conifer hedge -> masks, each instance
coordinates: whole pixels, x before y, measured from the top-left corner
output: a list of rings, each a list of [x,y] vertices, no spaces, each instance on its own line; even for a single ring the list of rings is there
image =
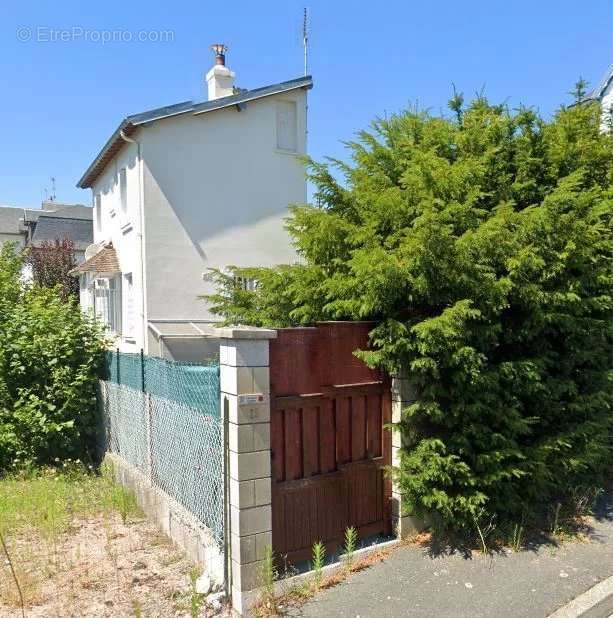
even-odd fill
[[[348,145],[349,162],[309,163],[315,204],[292,206],[288,226],[302,259],[300,264],[269,269],[233,269],[232,273],[215,272],[219,292],[208,298],[227,322],[274,326],[309,324],[320,319],[377,320],[371,336],[375,351],[360,354],[368,363],[395,372],[405,368],[412,383],[416,401],[405,409],[401,424],[406,445],[397,473],[413,513],[434,513],[442,522],[455,528],[470,526],[485,513],[503,520],[528,516],[549,500],[562,500],[580,488],[597,485],[612,471],[613,399],[613,137],[600,131],[600,107],[592,103],[563,107],[549,120],[530,108],[511,110],[478,97],[466,106],[459,94],[451,100],[452,118],[438,117],[413,109],[378,120]],[[234,275],[258,279],[256,291],[242,289]]]

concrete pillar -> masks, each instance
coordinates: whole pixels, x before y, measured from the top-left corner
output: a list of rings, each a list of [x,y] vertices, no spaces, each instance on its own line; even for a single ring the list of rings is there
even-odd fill
[[[228,413],[230,530],[225,530],[230,539],[231,566],[230,570],[232,603],[236,614],[246,615],[256,596],[255,589],[261,586],[262,563],[266,546],[272,545],[270,415],[269,340],[276,337],[276,331],[266,329],[229,328],[220,330],[220,378],[222,405],[223,411],[226,398]]]
[[[425,528],[423,520],[417,517],[406,514],[406,505],[403,500],[402,490],[394,478],[392,485],[392,523],[398,537],[402,539],[413,535]],[[402,418],[402,410],[415,401],[414,393],[409,379],[406,372],[402,371],[392,378],[392,423],[399,423]],[[401,431],[395,427],[392,431],[392,467],[400,466],[400,450],[403,445]]]

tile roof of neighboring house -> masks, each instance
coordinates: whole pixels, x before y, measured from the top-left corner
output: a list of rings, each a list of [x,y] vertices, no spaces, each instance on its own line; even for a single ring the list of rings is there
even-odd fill
[[[91,219],[69,218],[54,215],[40,215],[34,227],[34,232],[30,240],[30,244],[35,247],[44,242],[52,242],[56,240],[68,239],[72,241],[75,250],[80,251],[84,251],[89,245],[93,243],[93,227]]]
[[[117,273],[121,272],[115,249],[113,248],[112,243],[103,247],[100,251],[71,271],[71,274],[75,274],[75,275],[86,272],[107,273]]]
[[[233,106],[242,105],[250,101],[300,88],[312,88],[312,76],[305,76],[296,79],[251,90],[245,90],[233,95],[205,102],[198,103],[191,101],[187,101],[173,105],[159,108],[145,112],[128,116],[122,121],[77,183],[77,187],[84,188],[90,187],[109,162],[119,151],[126,141],[121,136],[131,137],[139,127],[161,119],[188,113],[196,115]]]

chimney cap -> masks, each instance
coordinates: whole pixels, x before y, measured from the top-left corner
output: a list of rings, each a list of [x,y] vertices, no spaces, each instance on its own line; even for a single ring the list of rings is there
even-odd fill
[[[227,44],[219,43],[215,43],[210,46],[212,50],[215,54],[215,58],[216,64],[220,65],[225,66],[225,55],[228,50]]]

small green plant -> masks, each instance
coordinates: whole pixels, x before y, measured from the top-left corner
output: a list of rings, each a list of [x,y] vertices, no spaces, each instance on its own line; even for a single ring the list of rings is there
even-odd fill
[[[275,564],[274,553],[271,545],[265,547],[264,558],[261,571],[262,587],[262,596],[261,609],[266,613],[263,615],[274,616],[278,615],[278,610],[274,588],[274,583],[278,578],[278,572]]]
[[[132,605],[134,613],[134,618],[142,618],[142,610],[139,601],[135,599],[133,600],[132,601]]]
[[[326,551],[325,545],[320,541],[313,544],[312,550],[312,554],[313,562],[312,564],[315,575],[315,583],[318,588],[321,584],[323,572],[323,567],[325,563],[325,559]]]
[[[25,608],[24,599],[19,580],[14,567],[13,562],[6,543],[1,531],[0,532],[0,544],[2,548],[6,561],[8,565],[17,590],[18,592],[22,617],[25,618]]]
[[[480,520],[482,521],[485,514],[485,510],[481,510],[479,514],[473,517],[474,524],[477,531],[482,552],[485,556],[489,553],[489,549],[486,540],[490,534],[494,531],[495,527],[493,518],[490,519],[488,523],[484,526],[480,524]]]
[[[551,535],[555,536],[559,535],[561,531],[560,524],[560,514],[562,503],[558,502],[555,507],[553,513],[553,519],[551,527]]]
[[[357,546],[358,536],[357,531],[355,527],[351,526],[346,528],[345,532],[344,553],[346,561],[350,564],[352,563],[355,551]]]
[[[511,546],[514,552],[520,551],[523,541],[524,528],[523,525],[515,524],[513,530],[511,542]]]
[[[199,594],[196,589],[196,584],[199,577],[201,573],[199,568],[195,567],[190,570],[190,618],[198,618],[199,614],[199,611],[203,601],[202,595]]]

